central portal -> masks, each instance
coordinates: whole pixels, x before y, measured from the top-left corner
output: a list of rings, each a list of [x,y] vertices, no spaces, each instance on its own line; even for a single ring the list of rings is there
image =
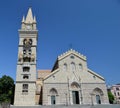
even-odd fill
[[[72,91],[73,104],[79,104],[79,92],[77,91]]]

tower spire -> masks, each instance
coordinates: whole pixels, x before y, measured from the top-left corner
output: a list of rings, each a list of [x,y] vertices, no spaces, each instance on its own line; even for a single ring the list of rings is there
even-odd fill
[[[26,22],[25,21],[25,17],[23,15],[22,23]]]
[[[32,10],[33,9],[29,8],[25,22],[28,23],[33,23],[33,17]]]
[[[35,24],[36,22],[36,17],[34,15],[34,19],[33,20]]]
[[[19,37],[18,54],[17,68],[16,75],[16,79],[15,96],[14,105],[19,106],[32,106],[36,105],[36,99],[35,101],[36,95],[35,97],[36,92],[36,88],[35,90],[36,84],[36,62],[37,47],[38,31],[36,27],[35,18],[33,19],[32,11],[30,7],[29,9],[26,18],[23,16],[21,27],[21,29],[19,31]],[[27,66],[26,64],[27,62]],[[34,89],[31,89],[32,88]]]

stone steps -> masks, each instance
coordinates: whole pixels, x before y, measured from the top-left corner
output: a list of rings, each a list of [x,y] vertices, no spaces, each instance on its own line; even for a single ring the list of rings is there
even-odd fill
[[[62,105],[58,105],[44,106],[40,106],[42,105],[36,106],[10,106],[10,108],[120,108],[120,104],[116,104],[112,105],[93,105],[95,106],[87,105],[72,105],[68,106]]]

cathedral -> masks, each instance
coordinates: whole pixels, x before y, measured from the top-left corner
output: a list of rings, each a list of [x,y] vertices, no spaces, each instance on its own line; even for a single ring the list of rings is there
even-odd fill
[[[19,31],[19,38],[18,55],[17,66],[16,77],[15,92],[14,105],[17,106],[25,106],[46,105],[62,105],[87,104],[91,105],[96,104],[109,104],[108,99],[107,90],[104,78],[87,67],[87,60],[86,56],[83,55],[76,51],[72,49],[69,50],[59,56],[58,56],[52,69],[50,70],[37,70],[36,68],[37,50],[38,32],[36,24],[36,20],[35,16],[33,16],[31,7],[28,11],[26,18],[24,15],[21,23],[21,27]]]

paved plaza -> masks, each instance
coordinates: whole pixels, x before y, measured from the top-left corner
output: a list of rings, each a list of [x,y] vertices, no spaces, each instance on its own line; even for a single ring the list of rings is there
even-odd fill
[[[59,105],[45,106],[10,106],[10,108],[120,108],[120,104],[116,104],[112,105],[92,105],[94,106],[90,105],[70,105],[72,106]]]

